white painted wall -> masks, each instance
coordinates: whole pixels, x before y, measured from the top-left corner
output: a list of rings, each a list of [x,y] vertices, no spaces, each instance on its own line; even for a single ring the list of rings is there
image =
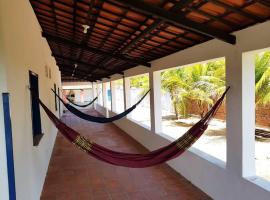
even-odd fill
[[[226,57],[226,67],[227,83],[231,88],[227,96],[227,120],[227,163],[223,163],[209,156],[195,148],[191,148],[181,156],[167,163],[171,166],[194,184],[216,200],[270,200],[270,183],[255,176],[254,167],[253,168],[251,157],[254,151],[254,136],[250,133],[254,134],[253,116],[248,117],[248,115],[253,115],[252,110],[254,107],[248,104],[253,103],[254,93],[254,88],[247,85],[251,84],[254,85],[254,79],[247,79],[251,77],[245,70],[252,72],[250,65],[250,61],[241,56],[243,53],[259,49],[270,47],[270,21],[269,21],[235,33],[237,37],[237,44],[233,46],[217,40],[213,40],[187,49],[157,60],[153,61],[151,69],[140,66],[125,71],[125,77],[137,75],[145,73],[151,73],[169,68],[186,65],[222,57]],[[126,118],[114,122],[118,126],[143,145],[150,150],[160,147],[169,143],[170,141],[161,135],[141,126]],[[106,113],[105,109],[97,104],[97,110],[103,114]],[[154,105],[153,103],[152,109],[157,109],[159,103],[156,100]],[[154,93],[151,99],[155,98],[158,93]],[[151,119],[156,112],[151,111]],[[156,124],[159,119],[156,119],[151,121]],[[154,76],[151,83],[155,83]],[[117,79],[117,77],[112,77],[112,80]],[[109,115],[115,115],[111,111]]]
[[[53,88],[53,84],[56,83],[57,87],[61,88],[60,73],[54,59],[51,57],[51,53],[48,45],[45,39],[41,37],[41,30],[30,4],[29,1],[21,0],[0,0],[0,17],[1,21],[0,28],[1,32],[0,39],[1,42],[0,51],[4,54],[4,66],[1,61],[0,76],[2,75],[2,67],[6,72],[6,90],[3,86],[1,77],[0,88],[5,90],[10,93],[10,101],[13,139],[15,170],[16,188],[17,200],[39,200],[47,170],[48,165],[56,135],[56,130],[41,108],[42,128],[44,135],[38,147],[33,147],[33,143],[31,123],[30,95],[28,88],[29,82],[28,71],[31,70],[39,75],[40,92],[40,96],[47,106],[58,115],[58,111],[54,110],[54,95],[50,92],[50,88]],[[50,79],[45,76],[45,64],[51,69],[52,78]],[[0,108],[0,131],[2,136],[2,111]],[[6,200],[8,198],[2,198],[2,187],[0,187],[0,199]],[[2,146],[2,138],[0,138],[0,153]]]

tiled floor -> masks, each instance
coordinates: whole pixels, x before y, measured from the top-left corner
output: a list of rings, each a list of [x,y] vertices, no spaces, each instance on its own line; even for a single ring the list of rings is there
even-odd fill
[[[59,134],[57,138],[47,175],[41,199],[44,200],[132,200],[204,200],[212,199],[205,194],[165,164],[153,167],[141,169],[135,169],[113,166],[97,160],[87,155],[76,148]],[[86,122],[68,113],[62,118],[65,122],[83,135],[98,143],[115,150],[127,152],[142,153],[147,151],[143,147],[113,124],[99,124]],[[96,111],[91,111],[91,113],[97,115]]]

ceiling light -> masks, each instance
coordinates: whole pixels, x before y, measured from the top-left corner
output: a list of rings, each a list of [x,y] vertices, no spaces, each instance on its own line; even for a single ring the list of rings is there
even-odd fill
[[[82,27],[84,28],[83,33],[85,33],[86,34],[88,30],[90,27],[90,26],[83,24]]]

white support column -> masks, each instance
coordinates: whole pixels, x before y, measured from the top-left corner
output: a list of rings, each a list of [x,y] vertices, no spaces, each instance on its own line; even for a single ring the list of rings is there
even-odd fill
[[[102,89],[102,83],[98,82],[100,83],[97,83],[97,92],[99,99],[98,100],[98,104],[101,105],[102,105],[103,101],[103,96],[102,92],[103,94]]]
[[[158,71],[154,72],[150,72],[149,75],[149,85],[151,90],[150,93],[150,107],[151,125],[151,131],[154,133],[161,133],[162,129],[162,115],[161,96],[161,78],[160,74],[162,74]]]
[[[229,56],[226,56],[226,84],[231,87],[227,94],[226,99],[226,126],[227,134],[226,132],[227,146],[227,169],[232,173],[238,176],[242,176],[242,134],[242,78],[241,73],[242,75],[242,61],[241,54],[235,51],[236,52],[232,52]]]
[[[91,86],[92,84],[91,97],[93,99],[95,95],[94,94],[94,83],[92,82]]]
[[[111,94],[111,110],[115,112],[116,110],[116,95],[115,86],[115,82],[113,81],[110,82]]]
[[[109,109],[107,107],[108,96],[107,93],[107,83],[105,82],[106,83],[102,83],[103,98],[103,107],[105,110],[104,116],[105,115],[107,117],[109,117]]]
[[[226,100],[227,111],[226,115],[227,131],[227,169],[232,173],[238,176],[251,176],[255,174],[254,147],[255,116],[255,84],[254,59],[250,55],[246,54],[242,57],[242,53],[236,50],[226,57],[226,69],[227,85],[232,87],[231,88],[227,95]]]
[[[98,94],[97,89],[97,84],[96,83],[92,83],[93,93],[93,97],[94,99],[97,95]],[[96,109],[96,103],[99,101],[97,100],[93,103],[94,109]],[[99,97],[98,96],[98,98],[99,98]]]
[[[255,160],[255,119],[256,115],[255,106],[255,52],[245,53],[242,56],[242,93],[243,97],[242,102],[242,123],[243,128],[242,135],[242,157],[243,155],[242,162],[242,173],[243,177],[250,177],[256,175]]]
[[[130,109],[131,104],[130,99],[130,81],[129,77],[126,78],[125,76],[123,79],[123,84],[124,88],[123,92],[124,90],[124,108],[126,111],[129,107]]]
[[[106,89],[106,83],[103,83],[102,81],[102,92],[103,100],[102,104],[103,102],[103,107],[107,108],[106,107],[107,98]]]

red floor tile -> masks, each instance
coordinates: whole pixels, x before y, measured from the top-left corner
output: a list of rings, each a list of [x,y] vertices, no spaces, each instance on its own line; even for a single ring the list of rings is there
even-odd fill
[[[170,200],[207,200],[212,199],[205,194],[168,166],[164,164],[153,167],[141,169],[136,169],[112,166],[112,165],[104,163],[93,158],[76,148],[62,136],[58,134],[51,159],[41,199],[44,200],[62,200],[60,199],[71,200],[159,200],[163,199]],[[145,153],[147,150],[121,130],[113,124],[103,124],[91,123],[80,119],[67,112],[63,117],[63,121],[86,137],[98,143],[114,150],[137,153]],[[92,110],[90,114],[97,115],[98,113]]]

